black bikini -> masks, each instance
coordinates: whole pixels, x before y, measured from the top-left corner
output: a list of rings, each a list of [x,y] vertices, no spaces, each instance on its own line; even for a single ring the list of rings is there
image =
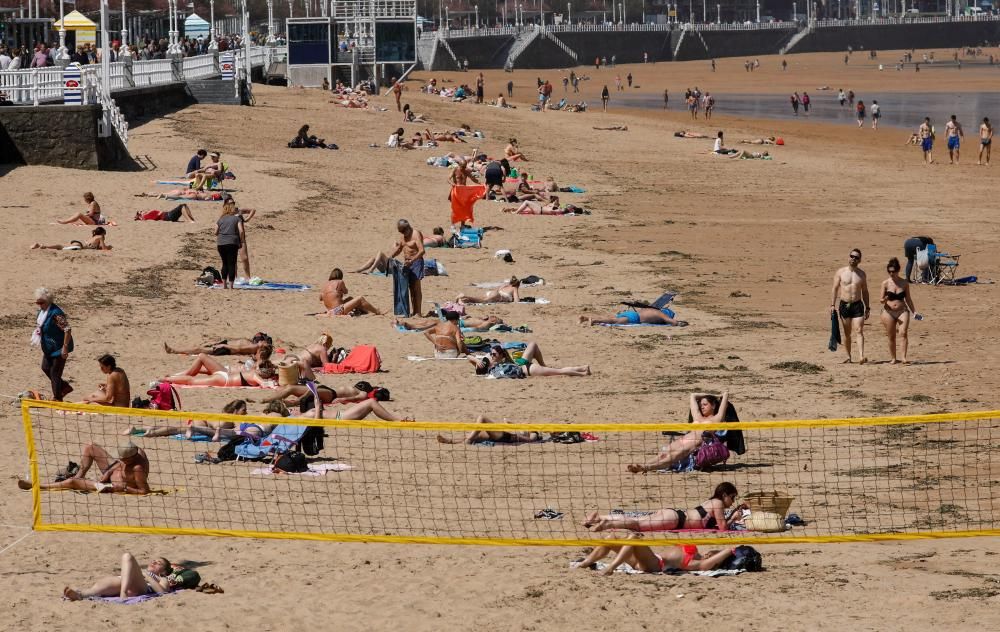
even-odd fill
[[[703,525],[703,529],[716,529],[718,526],[716,518],[712,515]],[[703,506],[699,505],[696,509],[702,519],[705,519],[708,514],[707,510],[705,510]]]
[[[686,520],[686,514],[683,510],[679,509],[674,509],[674,510],[678,517],[677,524],[675,528],[676,530],[680,530],[684,528]]]
[[[904,288],[904,291],[896,292],[886,291],[886,301],[901,301],[905,300],[906,293]]]

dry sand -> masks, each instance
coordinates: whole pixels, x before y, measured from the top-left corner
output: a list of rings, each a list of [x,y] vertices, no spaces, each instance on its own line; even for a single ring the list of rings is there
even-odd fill
[[[461,363],[412,364],[404,356],[428,351],[421,338],[395,334],[388,318],[318,319],[301,316],[318,305],[315,293],[210,292],[192,287],[198,269],[218,262],[209,228],[219,206],[195,203],[196,224],[132,223],[134,210],[170,207],[131,197],[180,171],[194,147],[218,147],[239,175],[237,201],[260,210],[247,232],[256,273],[269,279],[320,284],[333,266],[348,268],[393,242],[395,219],[406,217],[423,230],[447,223],[447,171],[423,165],[430,152],[368,148],[399,126],[398,114],[337,109],[319,92],[258,87],[256,108],[198,106],[134,128],[130,149],[159,166],[152,172],[98,174],[38,167],[13,169],[2,176],[10,255],[3,278],[10,302],[0,320],[3,394],[45,385],[27,341],[32,325],[31,289],[41,284],[56,289],[72,319],[78,348],[66,371],[81,397],[100,381],[94,356],[113,351],[136,385],[185,367],[186,359],[162,354],[163,339],[192,342],[265,330],[284,341],[306,342],[329,329],[342,344],[375,343],[389,372],[378,379],[393,391],[393,409],[419,419],[458,421],[483,413],[513,420],[570,421],[681,420],[690,390],[730,390],[744,419],[832,417],[988,409],[997,407],[997,294],[994,286],[914,288],[915,305],[929,318],[912,330],[912,367],[888,367],[884,335],[874,318],[868,328],[869,366],[847,365],[825,349],[831,276],[853,246],[862,248],[875,292],[888,256],[902,256],[902,241],[923,233],[962,255],[962,271],[988,280],[1000,275],[990,168],[978,167],[968,151],[961,167],[926,166],[898,132],[718,117],[710,125],[690,125],[682,112],[536,113],[448,103],[412,90],[404,98],[442,130],[465,122],[486,132],[485,151],[499,155],[508,136],[519,137],[533,174],[588,189],[580,198],[594,215],[576,218],[503,217],[492,203],[476,207],[479,223],[504,227],[488,234],[485,250],[436,252],[452,275],[425,281],[425,298],[449,299],[473,282],[534,273],[548,279],[549,306],[496,308],[508,322],[529,324],[552,364],[593,364],[593,378],[480,382]],[[2,554],[10,607],[2,629],[162,626],[283,630],[323,621],[344,628],[452,629],[477,624],[486,629],[651,628],[677,621],[730,625],[740,629],[989,629],[997,626],[996,538],[863,545],[790,545],[763,549],[769,573],[721,579],[621,576],[605,579],[566,569],[576,550],[331,544],[198,538],[34,533]],[[59,602],[59,590],[113,571],[121,551],[206,562],[202,574],[228,591],[222,597],[187,594],[132,608]],[[785,92],[793,83],[777,70],[777,58],[761,59],[766,70],[747,78],[740,60],[725,60],[711,77],[705,61],[633,69],[664,74],[664,80],[640,80],[653,93],[697,83],[705,89]],[[669,289],[681,292],[675,308],[692,326],[671,332],[587,330],[576,325],[576,314],[610,312],[626,297],[649,299]],[[121,225],[109,231],[113,253],[28,251],[31,242],[69,241],[88,229],[49,225],[73,208],[87,189]],[[13,434],[0,453],[11,491],[1,501],[0,549],[27,533],[31,495],[12,491],[26,461],[16,407],[3,414]],[[723,160],[709,154],[710,140],[676,140],[670,133],[681,126],[709,133],[722,127],[730,140],[777,134],[787,139],[771,162]],[[856,65],[843,69],[840,55],[789,56],[791,70],[813,85],[882,86],[894,76]],[[288,150],[284,146],[302,122],[342,147],[339,152]],[[987,89],[987,77],[964,71],[930,86],[900,82],[893,90]],[[384,279],[349,274],[350,289],[389,309],[389,291]],[[218,410],[233,393],[186,390],[185,406],[193,410]],[[794,359],[824,367],[817,376],[783,372],[769,365]],[[558,79],[558,72],[514,72],[519,94],[529,91],[537,74]],[[497,263],[490,255],[500,247],[513,249],[516,265]],[[596,132],[591,127],[627,123],[629,132]],[[490,73],[488,86],[505,84],[509,74]]]

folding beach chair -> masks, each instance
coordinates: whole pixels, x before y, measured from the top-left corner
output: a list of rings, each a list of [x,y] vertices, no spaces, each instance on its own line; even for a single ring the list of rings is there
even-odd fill
[[[927,282],[931,284],[937,284],[953,282],[955,278],[960,256],[938,251],[934,244],[928,244],[926,249],[928,261],[928,278]]]

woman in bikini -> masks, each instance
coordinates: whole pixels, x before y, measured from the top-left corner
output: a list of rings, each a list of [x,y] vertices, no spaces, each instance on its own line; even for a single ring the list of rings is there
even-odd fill
[[[74,240],[66,244],[61,244],[45,245],[38,243],[34,243],[30,249],[80,250],[111,250],[112,246],[108,245],[105,240],[106,236],[106,229],[101,226],[99,226],[92,230],[92,237],[85,242]]]
[[[497,325],[504,324],[504,321],[499,317],[495,315],[490,315],[484,318],[479,318],[466,316],[459,319],[459,327],[466,332],[485,332]],[[415,317],[406,319],[396,318],[393,325],[410,331],[422,331],[430,329],[434,327],[441,322],[441,318],[435,317]]]
[[[201,191],[190,189],[175,189],[165,192],[146,192],[134,195],[137,197],[172,200],[217,201],[223,201],[223,193],[215,191]]]
[[[258,352],[258,360],[254,369],[250,370],[230,369],[208,354],[199,354],[188,370],[182,373],[166,377],[162,381],[174,384],[189,386],[236,387],[259,387],[275,378],[276,374],[275,365],[269,360],[273,349],[269,346],[262,346]]]
[[[249,423],[245,424],[241,423],[237,429],[234,422],[203,422],[197,423],[193,421],[188,426],[133,426],[120,434],[140,436],[151,438],[179,435],[183,434],[189,439],[196,435],[211,437],[211,441],[218,441],[224,438],[229,438],[239,433],[252,435],[258,437],[266,435],[273,429],[274,425]],[[285,417],[290,416],[286,405],[280,401],[268,402],[263,412],[264,416],[278,416]],[[222,409],[224,413],[234,415],[248,415],[247,404],[248,400],[238,399],[230,402]]]
[[[96,201],[93,192],[86,192],[83,197],[84,200],[87,205],[87,211],[84,213],[78,213],[64,220],[59,220],[58,224],[65,224],[100,225],[109,224],[108,220],[101,213],[101,207]]]
[[[693,509],[660,509],[647,515],[637,517],[622,513],[618,514],[600,515],[596,511],[588,515],[583,525],[592,531],[597,532],[614,529],[624,529],[641,532],[654,531],[670,531],[686,529],[697,529],[727,531],[742,515],[740,510],[746,508],[745,503],[737,506],[726,519],[726,510],[733,506],[738,495],[736,487],[731,482],[724,482],[717,485],[711,498]]]
[[[509,143],[504,150],[505,158],[509,161],[528,161],[525,155],[519,149],[516,138],[510,138]]]
[[[499,344],[495,344],[490,348],[489,355],[485,358],[468,358],[474,366],[476,375],[496,375],[498,368],[505,364],[520,370],[520,377],[535,377],[564,376],[581,377],[591,375],[590,365],[560,368],[549,367],[545,364],[539,346],[533,342],[529,342],[523,351],[520,357],[515,359]]]
[[[505,213],[510,213],[526,215],[564,215],[567,213],[566,209],[561,208],[558,196],[551,196],[551,200],[545,205],[540,201],[527,200],[522,202],[520,206],[516,207],[508,207],[501,210]]]
[[[607,324],[628,325],[647,324],[681,326],[688,326],[687,321],[675,319],[665,311],[651,307],[636,307],[622,312],[616,313],[614,317],[595,317],[583,315],[578,317],[579,323],[583,325]]]
[[[320,368],[326,363],[332,361],[331,352],[333,345],[333,337],[325,331],[315,343],[306,346],[302,349],[284,355],[284,361],[296,360],[299,365],[299,377],[308,381],[315,381],[316,379],[313,369]]]
[[[689,457],[696,451],[703,442],[701,430],[693,430],[668,445],[652,462],[645,464],[631,464],[627,466],[627,470],[632,473],[644,473],[669,468]],[[693,423],[723,423],[728,404],[728,392],[723,392],[721,399],[713,395],[698,393],[692,393],[690,397],[690,407]]]
[[[520,301],[519,291],[520,281],[515,275],[505,285],[499,288],[487,291],[484,295],[478,296],[471,296],[463,294],[459,294],[455,301],[460,304],[477,303],[483,304],[500,303],[515,303]]]
[[[616,568],[626,563],[635,569],[645,573],[657,573],[672,569],[695,571],[714,570],[734,554],[734,549],[724,549],[710,552],[703,556],[694,545],[679,545],[671,546],[658,555],[652,551],[651,547],[643,545],[610,545],[597,547],[582,561],[577,564],[576,569],[593,570],[597,562],[607,557],[612,553],[616,554],[613,560],[600,573],[606,576],[612,574]],[[629,539],[641,539],[641,533],[630,534]]]
[[[508,443],[512,444],[523,443],[534,443],[543,441],[540,432],[524,432],[490,431],[471,431],[461,440],[451,439],[437,434],[437,442],[444,444],[474,444],[489,441],[496,443]],[[498,423],[481,414],[476,420],[476,423],[490,424],[491,423]]]
[[[324,286],[321,292],[320,299],[328,311],[327,315],[336,316],[340,315],[349,316],[359,316],[365,314],[381,315],[382,314],[363,297],[353,297],[347,296],[348,290],[343,280],[343,272],[338,268],[333,268],[328,281]]]
[[[376,387],[365,381],[360,381],[353,386],[341,387],[333,387],[317,384],[317,390],[324,404],[351,403],[359,403],[371,398],[379,401],[389,401],[387,389]],[[298,405],[300,400],[309,395],[311,391],[307,385],[298,384],[280,387],[272,394],[262,398],[260,402],[267,402],[284,401],[291,405]]]
[[[116,597],[123,599],[145,595],[162,594],[181,588],[190,587],[184,575],[175,572],[167,558],[158,557],[149,562],[145,570],[141,569],[135,558],[129,553],[124,553],[121,560],[120,575],[106,577],[96,580],[89,589],[64,588],[63,597],[70,601],[77,601],[93,597]],[[193,582],[197,584],[197,578]]]
[[[882,311],[880,317],[886,331],[891,359],[890,364],[908,364],[908,330],[912,315],[915,311],[910,291],[910,283],[900,276],[900,263],[897,257],[893,257],[888,261],[887,270],[889,277],[881,284],[881,295]],[[898,337],[901,354],[901,360],[897,359],[897,339]]]

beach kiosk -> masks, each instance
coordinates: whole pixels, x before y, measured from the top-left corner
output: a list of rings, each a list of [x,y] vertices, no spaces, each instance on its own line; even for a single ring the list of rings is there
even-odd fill
[[[183,35],[189,38],[196,39],[199,37],[209,38],[210,31],[210,27],[209,23],[195,13],[191,13],[184,21]]]
[[[52,29],[58,32],[61,27],[66,31],[65,38],[66,46],[69,51],[74,51],[79,46],[86,44],[96,45],[96,36],[97,24],[75,10],[64,16],[64,20],[57,20],[53,25]]]

